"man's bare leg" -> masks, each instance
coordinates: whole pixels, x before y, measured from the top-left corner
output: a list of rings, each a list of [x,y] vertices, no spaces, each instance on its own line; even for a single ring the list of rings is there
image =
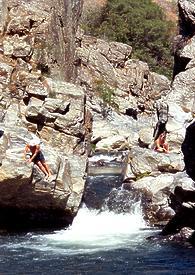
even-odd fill
[[[47,164],[45,163],[47,162],[43,162],[41,163],[43,167],[44,165],[45,170],[46,170],[49,177],[51,176],[51,172]]]
[[[37,165],[40,169],[45,175],[45,176],[49,176],[49,174],[45,168],[39,160],[38,162],[36,162]]]

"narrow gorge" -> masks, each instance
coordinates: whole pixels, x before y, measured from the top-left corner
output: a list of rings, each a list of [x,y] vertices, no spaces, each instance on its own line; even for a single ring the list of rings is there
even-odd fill
[[[184,140],[187,126],[193,121],[194,113],[194,12],[195,7],[192,1],[178,0],[180,32],[175,40],[175,61],[172,82],[166,77],[151,71],[147,63],[140,60],[131,58],[133,50],[132,46],[114,41],[109,41],[86,35],[79,25],[79,21],[82,11],[83,1],[75,0],[67,1],[8,0],[1,2],[0,25],[1,34],[0,53],[0,129],[2,134],[0,140],[0,231],[39,229],[61,229],[71,224],[81,205],[90,163],[88,159],[97,154],[122,154],[125,165],[123,172],[123,189],[140,198],[144,219],[149,226],[164,226],[175,215],[168,203],[168,198],[177,185],[190,190],[194,190],[194,182],[186,172],[181,146]],[[170,154],[162,154],[152,150],[153,133],[157,120],[155,105],[159,101],[169,103],[169,116],[167,125]],[[51,181],[45,181],[44,177],[36,165],[25,163],[23,156],[25,144],[35,135],[41,139],[43,151],[52,173]]]

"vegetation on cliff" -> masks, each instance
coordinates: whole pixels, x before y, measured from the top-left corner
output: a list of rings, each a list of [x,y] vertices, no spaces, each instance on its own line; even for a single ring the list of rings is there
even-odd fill
[[[84,30],[89,34],[102,38],[125,43],[131,45],[133,48],[132,58],[137,58],[148,63],[150,67],[150,69],[164,75],[171,77],[172,73],[173,58],[171,53],[172,49],[172,38],[175,34],[176,26],[175,22],[168,21],[161,7],[149,0],[108,0],[107,4],[100,14],[99,11],[96,15],[93,11],[83,25]]]

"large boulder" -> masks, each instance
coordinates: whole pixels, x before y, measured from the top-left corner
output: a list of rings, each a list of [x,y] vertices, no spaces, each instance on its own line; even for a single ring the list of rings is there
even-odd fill
[[[86,167],[86,156],[76,156],[70,155],[65,157],[63,148],[57,148],[44,141],[41,145],[41,149],[46,159],[47,163],[52,173],[51,179],[46,180],[44,175],[34,163],[28,164],[24,157],[24,149],[26,142],[32,138],[32,134],[25,128],[12,127],[12,129],[5,128],[4,134],[1,138],[1,142],[0,149],[1,153],[0,186],[1,194],[0,198],[1,218],[0,226],[9,229],[12,225],[12,219],[21,221],[21,225],[17,223],[15,226],[21,229],[25,224],[24,220],[26,220],[26,227],[30,226],[34,228],[39,227],[62,227],[71,223],[78,210],[81,200],[85,183],[84,179]],[[8,214],[5,221],[5,214],[9,212]],[[9,211],[13,208],[13,212]],[[47,215],[50,211],[52,209],[51,213]]]
[[[174,192],[175,187],[179,185],[179,186],[187,188],[192,191],[193,187],[193,181],[189,178],[185,172],[171,173],[160,174],[162,173],[155,173],[150,175],[146,173],[136,180],[124,180],[123,186],[125,189],[130,190],[139,198],[141,207],[143,212],[143,215],[148,224],[153,225],[165,225],[170,219],[174,217],[174,211],[170,207],[168,198],[171,193]]]

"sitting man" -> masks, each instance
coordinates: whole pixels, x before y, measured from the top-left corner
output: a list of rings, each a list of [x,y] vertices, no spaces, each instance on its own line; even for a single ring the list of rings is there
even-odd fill
[[[154,141],[154,150],[158,152],[170,153],[169,152],[169,146],[167,142],[166,144],[166,131],[164,131],[164,132],[160,134],[158,138]]]
[[[45,161],[45,159],[42,152],[41,153],[40,144],[40,140],[37,138],[35,138],[30,141],[30,142],[26,144],[24,152],[26,159],[26,155],[30,153],[30,158],[26,161],[29,163],[33,162],[39,167],[41,171],[45,174],[47,180],[51,175],[51,173],[49,168]]]

